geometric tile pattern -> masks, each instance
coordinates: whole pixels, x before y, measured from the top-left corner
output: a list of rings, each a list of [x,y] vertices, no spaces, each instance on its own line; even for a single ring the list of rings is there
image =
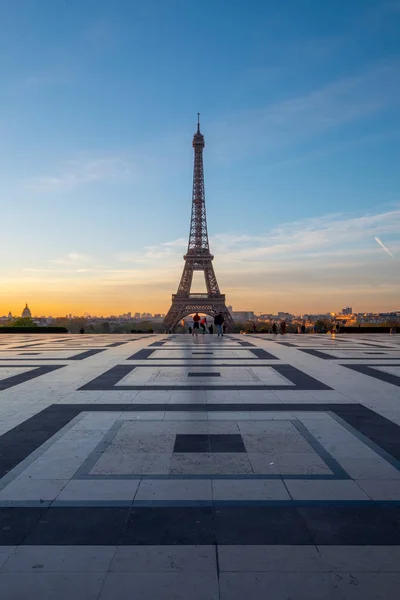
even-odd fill
[[[395,335],[338,335],[243,336],[123,335],[9,335],[0,341],[0,597],[81,598],[223,598],[264,598],[266,588],[274,598],[398,598],[400,565],[400,345]]]

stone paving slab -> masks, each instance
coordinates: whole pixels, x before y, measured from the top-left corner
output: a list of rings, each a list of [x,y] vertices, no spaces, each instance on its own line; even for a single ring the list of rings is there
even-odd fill
[[[275,598],[397,599],[400,580],[400,344],[394,335],[251,335],[247,336],[129,335],[31,336],[17,334],[0,340],[0,597],[11,598],[120,598],[265,598],[267,592]]]

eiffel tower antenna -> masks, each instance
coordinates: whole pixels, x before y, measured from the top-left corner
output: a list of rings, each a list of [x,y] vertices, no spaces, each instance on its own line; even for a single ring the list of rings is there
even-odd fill
[[[234,323],[226,306],[225,295],[221,294],[212,264],[214,256],[210,252],[207,227],[205,201],[203,159],[204,137],[200,131],[200,113],[197,113],[198,117],[197,126],[197,131],[194,135],[192,145],[194,149],[194,165],[192,199],[192,207],[189,238],[187,253],[183,257],[185,262],[177,293],[172,295],[172,305],[165,318],[164,323],[165,329],[173,331],[182,319],[190,314],[200,312],[212,316],[222,312],[228,329],[232,329]],[[203,271],[206,285],[207,292],[203,294],[190,293],[194,271]]]

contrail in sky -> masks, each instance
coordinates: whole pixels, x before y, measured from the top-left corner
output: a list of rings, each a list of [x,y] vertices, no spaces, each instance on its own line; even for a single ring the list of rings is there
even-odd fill
[[[393,255],[390,251],[383,243],[380,239],[379,237],[374,237],[375,241],[381,246],[383,250],[387,253],[393,258],[395,257]]]

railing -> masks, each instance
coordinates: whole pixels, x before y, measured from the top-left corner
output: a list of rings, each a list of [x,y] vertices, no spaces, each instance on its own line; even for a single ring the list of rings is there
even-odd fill
[[[210,300],[217,299],[223,299],[225,298],[224,294],[210,294],[210,295],[206,293],[191,293],[189,294],[175,294],[174,293],[173,298],[180,299],[190,299],[188,300],[206,299]]]
[[[188,297],[191,298],[207,298],[209,297],[207,293],[190,293]]]

